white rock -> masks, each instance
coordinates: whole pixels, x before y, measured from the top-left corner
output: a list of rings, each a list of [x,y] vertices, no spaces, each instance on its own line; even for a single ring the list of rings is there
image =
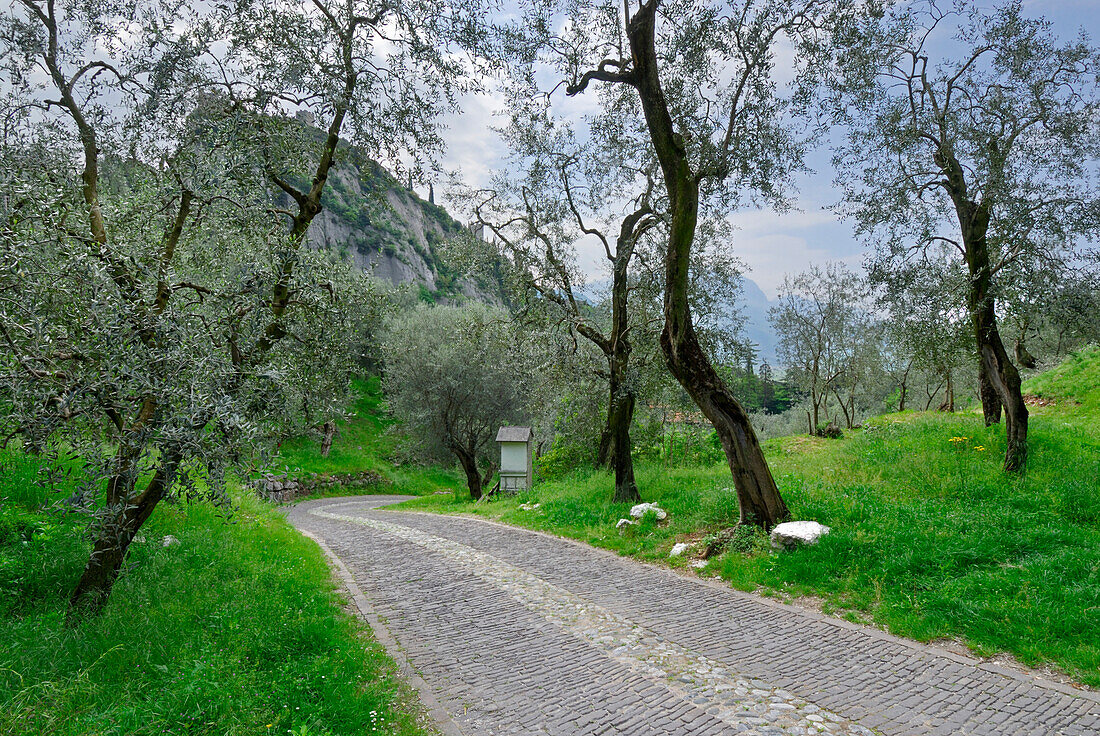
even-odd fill
[[[688,564],[693,568],[698,569],[704,568],[708,564],[706,560],[697,559],[692,561]]]
[[[540,503],[531,504],[525,503],[520,505],[521,509],[530,511],[531,510],[536,510],[540,507]]]
[[[794,521],[782,523],[774,527],[770,535],[773,547],[777,549],[784,548],[792,548],[802,545],[812,545],[817,543],[821,537],[830,532],[830,528],[814,521]]]
[[[657,520],[664,520],[668,515],[666,511],[651,503],[641,503],[632,507],[630,511],[630,516],[636,519],[642,518],[648,511],[652,510],[656,515]]]
[[[691,544],[687,543],[676,543],[672,548],[670,552],[669,557],[678,557],[691,548]]]
[[[162,547],[168,547],[182,544],[181,543],[180,540],[172,535],[166,535],[162,541]]]
[[[639,522],[628,519],[623,518],[618,520],[616,524],[616,529],[621,531],[629,526],[638,525]]]

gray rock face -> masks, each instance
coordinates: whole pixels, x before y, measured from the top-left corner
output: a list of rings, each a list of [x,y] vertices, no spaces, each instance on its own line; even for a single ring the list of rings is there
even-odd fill
[[[463,231],[462,225],[454,220],[443,208],[423,200],[414,192],[398,183],[388,172],[355,149],[346,150],[331,172],[322,203],[324,208],[311,224],[308,237],[312,246],[335,252],[350,260],[359,268],[395,285],[410,283],[423,286],[430,291],[443,290],[445,294],[460,294],[468,298],[491,303],[500,303],[502,286],[478,277],[454,279],[445,264],[440,245]]]
[[[830,532],[830,528],[815,521],[793,521],[782,523],[773,528],[770,535],[773,548],[779,549],[790,549],[805,545],[815,545],[821,537]]]

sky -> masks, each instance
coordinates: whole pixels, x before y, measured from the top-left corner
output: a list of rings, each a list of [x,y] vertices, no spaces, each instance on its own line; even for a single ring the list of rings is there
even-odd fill
[[[856,238],[849,224],[839,219],[829,208],[837,200],[828,148],[811,151],[809,159],[814,172],[799,178],[794,210],[783,214],[759,210],[741,210],[731,217],[737,228],[734,234],[734,254],[750,268],[747,276],[757,283],[769,299],[774,299],[786,273],[803,271],[810,265],[838,261],[858,270],[862,264],[865,248]],[[487,184],[493,170],[504,166],[505,147],[490,127],[501,125],[499,99],[486,95],[464,98],[461,113],[449,116],[445,133],[447,151],[441,163],[446,171],[457,171],[466,185],[479,186]],[[1031,15],[1042,16],[1051,21],[1060,37],[1071,38],[1083,27],[1091,36],[1094,43],[1100,43],[1100,0],[1024,0],[1025,10]],[[594,281],[602,278],[601,270],[606,264],[594,246],[590,248],[579,247],[581,266]],[[446,193],[436,186],[437,200],[446,205]]]

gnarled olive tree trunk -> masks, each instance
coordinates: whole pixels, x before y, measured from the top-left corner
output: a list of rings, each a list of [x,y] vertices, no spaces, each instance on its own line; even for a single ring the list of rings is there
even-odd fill
[[[627,26],[634,67],[632,82],[638,91],[648,128],[662,171],[669,199],[669,229],[665,263],[664,328],[661,335],[661,345],[669,369],[715,427],[728,461],[740,504],[740,522],[769,528],[789,515],[766,461],[748,416],[714,369],[698,341],[692,322],[688,297],[690,252],[695,237],[699,203],[699,181],[689,164],[682,136],[675,131],[661,83],[655,46],[656,0],[642,4]]]
[[[482,497],[482,477],[476,461],[476,455],[460,450],[456,450],[455,454],[466,476],[468,489],[472,499],[476,501]]]
[[[629,291],[628,269],[640,233],[638,227],[648,227],[642,223],[648,216],[648,207],[633,213],[623,221],[613,265],[612,306],[612,325],[607,348],[610,378],[609,393],[608,433],[611,439],[611,462],[615,476],[614,502],[637,502],[641,500],[634,474],[630,433],[635,407],[635,393],[627,373],[632,347],[629,337],[628,295]]]
[[[1002,413],[1002,405],[996,389],[984,362],[979,355],[978,361],[979,375],[979,391],[985,426],[991,426],[1000,422]]]
[[[147,520],[172,483],[178,468],[179,456],[168,450],[154,476],[141,494],[134,497],[135,478],[113,477],[110,482],[118,490],[122,484],[128,485],[128,492],[123,493],[115,505],[108,507],[109,515],[103,520],[86,567],[70,599],[70,612],[97,612],[103,608],[118,577],[128,549],[138,530]]]
[[[1009,472],[1021,471],[1026,466],[1028,411],[1023,399],[1020,374],[1010,358],[998,330],[992,286],[993,271],[989,252],[987,236],[991,214],[986,203],[972,201],[968,195],[964,171],[950,151],[940,148],[934,159],[946,176],[946,187],[954,205],[962,236],[964,256],[969,274],[967,304],[975,334],[982,385],[983,411],[987,426],[995,422],[1000,410],[993,407],[992,396],[996,397],[1005,414],[1006,432],[1006,449],[1004,469]]]
[[[477,459],[478,453],[476,449],[468,447],[456,447],[451,449],[466,475],[468,488],[471,498],[476,501],[482,498],[484,487],[489,484],[496,470],[495,464],[490,463],[483,475],[479,469]]]
[[[634,392],[620,375],[615,374],[620,371],[613,370],[610,385],[609,410],[607,431],[611,439],[610,461],[615,477],[614,502],[637,502],[641,500],[634,474],[630,430],[636,401]]]
[[[1005,470],[1011,472],[1023,470],[1027,459],[1027,434],[1029,413],[1022,396],[1021,377],[1006,351],[997,326],[994,298],[990,292],[989,261],[985,233],[972,233],[970,238],[964,238],[967,254],[967,262],[971,277],[968,292],[968,306],[977,341],[982,370],[994,390],[999,406],[1004,408],[1006,441]],[[987,427],[990,422],[986,415]]]

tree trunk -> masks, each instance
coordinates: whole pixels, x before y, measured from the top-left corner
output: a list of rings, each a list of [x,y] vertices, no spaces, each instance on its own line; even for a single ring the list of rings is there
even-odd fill
[[[912,364],[911,360],[902,374],[900,381],[900,391],[898,408],[898,412],[903,412],[905,410],[908,386],[908,379]]]
[[[117,506],[115,515],[101,526],[88,562],[69,601],[69,620],[79,613],[97,614],[102,610],[118,577],[129,546],[137,532],[148,519],[159,502],[164,496],[175,474],[179,460],[175,455],[168,455],[143,493],[124,506]]]
[[[1025,368],[1030,369],[1035,369],[1037,364],[1037,360],[1028,350],[1020,338],[1015,341],[1015,355],[1018,363]]]
[[[668,242],[665,257],[665,324],[661,336],[661,346],[670,370],[714,426],[727,457],[740,504],[740,522],[770,528],[789,514],[765,459],[746,412],[731,394],[707,358],[697,339],[690,314],[689,283],[690,254],[696,231],[699,201],[699,182],[690,166],[682,135],[675,131],[661,83],[655,44],[655,20],[657,0],[649,0],[640,6],[626,27],[634,65],[632,82],[637,90],[653,145],[661,167],[669,200]]]
[[[842,398],[838,390],[834,390],[834,394],[840,407],[845,420],[845,427],[850,430],[853,429],[854,419],[854,396],[849,399]]]
[[[611,427],[613,420],[613,416],[614,407],[609,403],[608,414],[603,428],[601,432],[597,453],[596,462],[597,467],[605,468],[610,466],[611,462],[612,444],[613,439]]]
[[[955,410],[955,396],[953,379],[949,370],[947,377],[944,395],[944,400],[938,408],[939,412],[948,412],[953,413]]]
[[[1025,469],[1027,456],[1028,411],[1022,396],[1021,379],[1005,348],[997,326],[994,297],[991,292],[991,267],[986,236],[990,214],[980,206],[973,206],[971,217],[967,218],[969,226],[963,226],[963,237],[969,274],[968,303],[983,369],[1005,413],[1006,439],[1005,472],[1016,472]]]
[[[628,296],[629,292],[628,269],[638,237],[650,225],[649,210],[647,206],[636,211],[624,219],[617,242],[613,268],[612,303],[612,328],[607,353],[609,369],[609,407],[608,426],[611,461],[615,476],[614,502],[639,502],[641,498],[634,476],[630,430],[633,419],[636,397],[628,375],[628,369],[632,346],[629,336]]]
[[[997,327],[994,297],[991,288],[993,272],[988,247],[987,235],[991,213],[986,203],[972,201],[967,193],[964,170],[948,149],[943,147],[933,157],[946,175],[948,191],[954,204],[962,235],[964,254],[969,273],[968,306],[975,334],[981,366],[1006,414],[1006,451],[1004,468],[1008,473],[1023,470],[1026,464],[1028,412],[1023,400],[1019,372],[1010,360]],[[983,394],[983,410],[986,402]]]
[[[614,502],[639,502],[641,498],[635,480],[632,458],[630,430],[635,407],[635,396],[632,390],[613,381],[611,402],[612,410],[609,415],[610,429],[612,440],[612,465],[615,476]]]
[[[331,420],[324,423],[322,427],[322,442],[320,451],[322,457],[328,457],[336,432],[336,426],[334,421]]]
[[[975,329],[979,337],[982,360],[1005,411],[1006,452],[1004,466],[1005,472],[1017,472],[1025,469],[1027,457],[1027,434],[1029,413],[1022,396],[1021,379],[1018,371],[1009,358],[997,329],[992,297],[984,301],[986,305],[974,314]]]
[[[978,365],[979,369],[979,389],[985,426],[989,427],[1001,421],[1002,404],[992,381],[989,376],[985,363],[981,358],[979,353]]]
[[[476,501],[480,499],[482,495],[482,477],[477,467],[476,454],[462,450],[456,450],[455,453],[466,475],[468,488],[472,499]]]

